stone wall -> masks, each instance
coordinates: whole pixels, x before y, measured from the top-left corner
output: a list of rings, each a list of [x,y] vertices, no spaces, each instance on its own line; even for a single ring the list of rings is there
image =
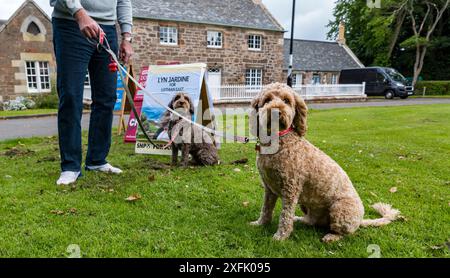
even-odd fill
[[[211,69],[222,69],[222,84],[244,84],[246,69],[253,68],[263,69],[263,84],[266,84],[283,80],[283,33],[279,32],[243,29],[243,28],[208,25],[203,24],[183,23],[160,21],[144,19],[134,19],[134,45],[135,55],[133,61],[135,68],[140,69],[144,66],[173,62],[188,63],[206,63]],[[173,26],[178,28],[178,46],[160,45],[159,26]],[[207,31],[220,31],[223,35],[223,45],[220,49],[207,47]],[[263,35],[262,51],[253,51],[248,49],[247,36],[251,34]]]

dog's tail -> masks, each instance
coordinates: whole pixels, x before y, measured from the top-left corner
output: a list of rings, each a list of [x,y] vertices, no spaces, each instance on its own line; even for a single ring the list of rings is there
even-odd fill
[[[394,221],[399,219],[401,215],[400,211],[396,209],[392,208],[392,206],[388,204],[381,203],[377,203],[372,206],[373,210],[374,208],[382,217],[382,218],[370,220],[363,220],[361,224],[362,227],[379,227],[387,225]]]

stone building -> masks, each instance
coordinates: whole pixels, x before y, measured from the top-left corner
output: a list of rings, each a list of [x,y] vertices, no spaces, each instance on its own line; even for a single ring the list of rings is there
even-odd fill
[[[229,84],[256,86],[281,81],[285,81],[289,57],[289,47],[290,41],[283,38],[285,31],[260,0],[132,0],[134,20],[134,54],[133,63],[136,71],[145,66],[172,63],[206,63],[208,67],[208,80],[211,87]],[[55,80],[55,61],[53,51],[51,20],[45,12],[32,0],[26,0],[8,20],[0,21],[0,40],[2,44],[0,51],[0,102],[23,95],[33,95],[50,92]],[[309,84],[315,83],[330,84],[338,81],[340,69],[364,66],[345,44],[345,29],[342,25],[338,42],[327,42],[294,40],[294,83]],[[89,95],[90,88],[87,76],[85,95]]]
[[[55,61],[53,51],[51,24],[51,20],[45,12],[33,1],[27,0],[20,7],[9,19],[0,22],[0,40],[1,44],[0,55],[0,101],[6,101],[17,96],[50,92],[55,71]]]
[[[338,84],[340,72],[343,69],[365,67],[358,58],[346,44],[345,37],[345,27],[341,23],[338,40],[336,42],[303,40],[294,40],[294,50],[293,73],[294,75],[293,82],[295,86],[301,85],[322,84]],[[289,64],[290,40],[285,38],[284,49],[284,75],[287,79],[287,71]]]
[[[209,83],[212,87],[224,84],[243,84],[255,86],[283,80],[283,57],[284,31],[282,27],[274,18],[260,0],[186,0],[182,1],[174,0],[133,0],[134,28],[134,45],[135,55],[133,61],[136,68],[156,64],[162,64],[174,62],[187,63],[207,63]]]

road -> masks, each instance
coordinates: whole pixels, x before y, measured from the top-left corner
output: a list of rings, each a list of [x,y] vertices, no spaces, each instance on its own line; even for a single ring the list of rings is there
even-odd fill
[[[45,117],[43,118],[20,119],[12,120],[0,120],[0,141],[10,139],[57,135],[57,124],[56,117]],[[343,103],[333,103],[311,104],[308,106],[312,109],[316,109],[321,110],[339,108],[366,107],[398,106],[420,105],[439,104],[450,104],[450,98],[411,98],[407,100],[395,99],[397,100],[371,99],[367,102]],[[82,126],[84,130],[87,130],[89,125],[89,115],[85,114],[83,117]],[[118,117],[115,117],[113,125],[118,126]]]

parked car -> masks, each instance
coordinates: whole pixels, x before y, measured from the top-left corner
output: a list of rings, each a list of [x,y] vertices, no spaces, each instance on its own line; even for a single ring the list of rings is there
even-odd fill
[[[396,69],[381,67],[366,67],[368,68],[346,69],[341,71],[339,83],[342,84],[360,84],[364,82],[366,83],[366,94],[369,96],[385,96],[386,99],[393,99],[394,97],[398,97],[405,99],[414,94],[414,89],[410,82],[401,74]]]

